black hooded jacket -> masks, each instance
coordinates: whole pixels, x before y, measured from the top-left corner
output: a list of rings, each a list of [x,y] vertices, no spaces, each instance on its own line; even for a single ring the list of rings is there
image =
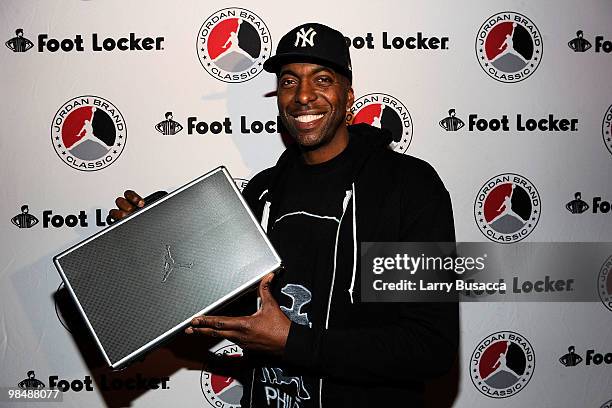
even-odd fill
[[[389,134],[369,125],[349,126],[350,142],[355,153],[351,169],[351,183],[344,188],[347,194],[338,228],[334,271],[330,282],[323,279],[316,290],[324,291],[327,302],[322,319],[327,327],[319,329],[292,323],[281,363],[298,371],[313,373],[319,378],[319,389],[312,401],[323,407],[373,407],[383,405],[409,407],[422,407],[424,381],[447,372],[455,361],[458,344],[458,308],[456,303],[360,303],[359,242],[453,242],[455,238],[450,197],[438,175],[428,163],[410,156],[397,153],[388,148]],[[300,152],[297,146],[291,146],[281,156],[276,165],[257,174],[248,184],[242,194],[265,230],[269,220],[275,219],[286,179],[285,169],[291,161],[299,159]],[[246,380],[242,406],[268,406],[253,396],[250,388],[262,385]]]

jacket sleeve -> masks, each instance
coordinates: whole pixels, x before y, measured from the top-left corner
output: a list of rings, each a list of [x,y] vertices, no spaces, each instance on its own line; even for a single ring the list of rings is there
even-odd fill
[[[362,327],[347,329],[331,329],[318,331],[292,323],[287,341],[284,359],[288,364],[312,370],[319,375],[354,382],[373,384],[391,381],[422,380],[441,375],[450,369],[455,361],[458,344],[459,320],[457,303],[389,303],[388,308],[398,308],[398,319],[393,323],[382,326],[376,322],[364,321]],[[402,241],[423,242],[455,242],[451,202],[447,191],[442,186],[420,211],[414,211],[402,227],[401,236]]]

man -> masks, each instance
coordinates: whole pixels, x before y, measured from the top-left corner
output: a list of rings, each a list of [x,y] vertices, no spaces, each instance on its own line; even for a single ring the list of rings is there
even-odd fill
[[[263,64],[265,69],[277,75],[277,101],[281,120],[296,142],[283,153],[275,166],[256,175],[244,189],[243,194],[283,260],[286,269],[275,277],[268,275],[260,284],[261,307],[250,316],[236,317],[205,316],[194,319],[186,332],[227,338],[242,346],[252,369],[243,381],[244,389],[242,405],[256,407],[423,406],[423,380],[447,371],[454,362],[458,340],[458,313],[456,304],[389,304],[360,302],[359,243],[370,241],[454,241],[454,229],[449,195],[433,168],[423,161],[394,152],[387,147],[392,137],[386,132],[367,125],[346,126],[345,117],[354,100],[349,50],[342,34],[324,25],[313,23],[296,27],[280,40],[276,55]],[[112,212],[113,217],[123,216],[145,202],[130,190],[124,198],[116,199],[119,209]]]

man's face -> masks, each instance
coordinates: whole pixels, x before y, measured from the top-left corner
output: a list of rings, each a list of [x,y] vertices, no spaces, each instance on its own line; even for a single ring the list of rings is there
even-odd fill
[[[336,132],[345,124],[346,111],[353,105],[354,95],[348,79],[328,68],[319,65],[307,63],[291,63],[283,66],[278,76],[277,101],[281,120],[289,132],[301,147],[315,149],[328,143],[336,136]]]

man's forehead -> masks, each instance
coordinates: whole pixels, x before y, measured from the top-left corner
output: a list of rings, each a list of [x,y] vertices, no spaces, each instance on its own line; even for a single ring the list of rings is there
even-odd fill
[[[313,63],[303,62],[295,62],[291,63],[282,65],[279,71],[279,76],[292,73],[295,74],[309,74],[327,71],[336,75],[336,71],[329,67]]]

